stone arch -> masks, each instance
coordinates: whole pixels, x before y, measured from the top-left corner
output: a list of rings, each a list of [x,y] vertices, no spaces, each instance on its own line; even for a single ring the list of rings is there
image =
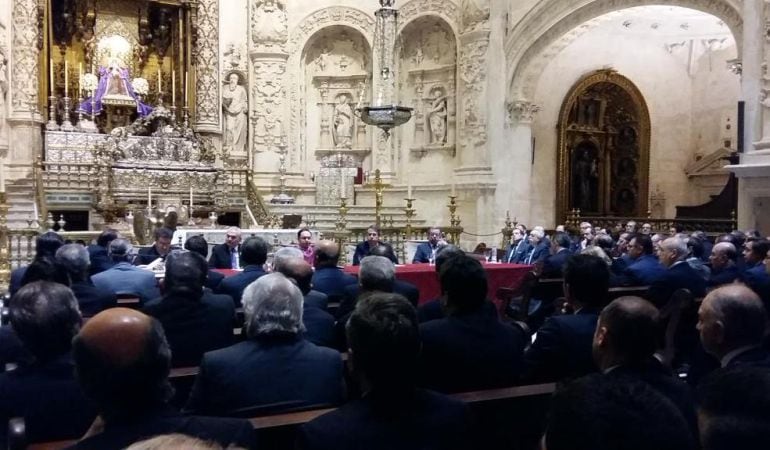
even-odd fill
[[[742,43],[743,23],[740,6],[732,0],[581,0],[579,4],[557,0],[544,0],[539,3],[514,27],[506,43],[506,53],[509,69],[508,78],[509,82],[508,97],[509,102],[531,100],[537,83],[536,74],[547,64],[549,56],[560,50],[597,24],[596,20],[609,13],[637,6],[654,5],[679,6],[696,10],[713,15],[724,21],[731,31],[735,39],[739,58],[742,51]]]
[[[452,1],[448,0],[411,0],[399,8],[399,21],[398,25],[397,36],[401,36],[402,31],[412,22],[420,17],[429,16],[435,16],[441,18],[451,28],[456,39],[460,36],[460,31],[459,26],[461,22],[462,12],[460,8]]]

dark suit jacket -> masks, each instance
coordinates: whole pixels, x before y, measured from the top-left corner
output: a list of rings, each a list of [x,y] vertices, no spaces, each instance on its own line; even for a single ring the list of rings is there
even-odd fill
[[[562,249],[557,253],[552,255],[548,255],[544,260],[542,272],[542,277],[547,278],[559,278],[563,276],[563,267],[566,261],[572,253],[567,249]]]
[[[187,416],[183,416],[169,407],[160,407],[153,411],[149,411],[137,419],[124,423],[107,423],[103,432],[83,440],[74,445],[69,449],[86,450],[121,450],[133,443],[160,435],[178,433],[217,443],[225,447],[232,445],[249,449],[257,449],[255,433],[253,428],[248,420],[239,419]]]
[[[354,254],[353,261],[352,265],[359,265],[361,260],[369,254],[370,248],[368,241],[363,241],[356,246]],[[381,241],[378,244],[390,248],[392,257],[391,260],[394,264],[398,264],[399,262],[391,245],[385,242]]]
[[[335,344],[335,338],[334,329],[335,321],[334,316],[319,308],[305,303],[303,309],[303,323],[306,329],[304,336],[307,340],[317,345],[327,347],[334,348]]]
[[[34,358],[23,345],[10,324],[4,326],[0,326],[0,365],[3,366],[8,363],[25,364],[34,362]]]
[[[707,283],[707,287],[717,287],[726,284],[734,283],[733,282],[741,277],[741,273],[738,267],[734,264],[717,271],[712,268],[711,275]]]
[[[27,269],[27,266],[22,266],[12,270],[10,278],[9,287],[9,291],[11,295],[15,295],[16,292],[20,289],[21,285],[21,281]]]
[[[726,368],[734,367],[743,365],[748,366],[766,368],[770,368],[770,352],[763,348],[758,346],[746,350],[740,353],[731,359],[726,366]]]
[[[328,307],[328,296],[322,292],[312,289],[303,298],[305,306],[312,306],[320,309],[326,311]]]
[[[502,262],[507,263],[521,263],[529,252],[531,248],[526,238],[522,238],[517,242],[510,244],[506,250],[506,254]]]
[[[426,390],[416,390],[410,395],[406,394],[402,396],[381,395],[390,399],[384,400],[377,399],[376,394],[372,393],[317,418],[302,426],[299,435],[299,448],[307,450],[364,450],[422,450],[426,449],[441,450],[457,450],[473,448],[469,431],[470,425],[466,406],[457,400]]]
[[[30,443],[46,441],[79,438],[89,428],[97,412],[82,392],[74,376],[74,365],[70,355],[66,354],[46,363],[21,366],[14,370],[0,375],[0,423],[4,424],[0,432],[0,437],[5,443],[8,420],[13,417],[25,417],[26,437]]]
[[[204,286],[212,290],[216,290],[220,283],[225,278],[224,274],[210,269],[207,273],[207,277]]]
[[[302,338],[266,338],[258,340],[249,340],[205,354],[190,397],[185,409],[201,414],[211,415],[222,414],[249,407],[275,405],[276,411],[306,406],[340,404],[344,398],[343,364],[340,354],[332,349],[317,346]]]
[[[650,300],[660,309],[665,306],[675,291],[682,288],[689,289],[694,297],[701,297],[705,296],[706,281],[686,262],[682,261],[673,265],[667,269],[663,276],[651,284],[648,295]]]
[[[656,257],[652,255],[642,255],[631,263],[623,272],[621,276],[611,278],[610,284],[614,286],[650,286],[664,276],[666,268],[662,266]]]
[[[435,253],[439,246],[434,247],[433,248],[429,242],[427,243],[420,243],[417,247],[412,263],[429,263],[432,255],[435,259]]]
[[[199,364],[204,352],[227,347],[233,343],[233,329],[235,321],[235,309],[232,299],[225,295],[215,295],[207,292],[198,300],[191,299],[187,296],[171,293],[147,303],[141,310],[145,313],[158,319],[162,324],[172,352],[172,366],[194,366]]]
[[[523,264],[534,264],[539,261],[544,260],[549,254],[549,244],[542,240],[537,246],[533,247],[530,246],[530,249],[521,262]]]
[[[142,303],[144,303],[160,296],[160,294],[154,274],[148,270],[142,269],[125,262],[120,262],[111,268],[92,277],[92,281],[96,287],[114,292],[117,295],[125,294],[132,295],[137,295]]]
[[[227,244],[218,244],[213,246],[211,250],[211,254],[209,258],[209,268],[226,269],[233,269],[232,264],[230,247],[227,246]],[[236,248],[236,251],[239,251],[239,248]]]
[[[135,265],[146,265],[151,263],[157,259],[163,257],[158,252],[155,245],[150,247],[140,248],[135,259],[133,263]]]
[[[323,267],[316,269],[313,275],[312,282],[312,286],[314,290],[321,292],[327,295],[330,302],[341,302],[344,296],[344,288],[349,285],[353,285],[357,284],[357,278],[351,275],[344,273],[342,269],[337,267]]]
[[[597,370],[592,357],[592,344],[599,311],[583,308],[577,314],[552,316],[546,320],[537,332],[536,339],[523,355],[526,367],[525,382],[549,382],[580,377]]]
[[[229,295],[233,300],[238,308],[241,306],[241,300],[244,289],[250,284],[267,273],[259,266],[255,266],[246,266],[241,273],[228,277],[221,281],[215,292],[222,294]]]
[[[420,334],[423,346],[420,357],[420,385],[441,392],[450,393],[488,389],[515,385],[523,370],[522,354],[528,338],[522,329],[517,326],[502,323],[482,308],[472,313],[430,321],[420,325]]]
[[[417,308],[418,322],[422,323],[438,319],[442,319],[446,317],[442,307],[440,299],[433,299],[422,304]],[[483,311],[491,317],[499,318],[497,307],[495,304],[488,300],[483,303]]]
[[[357,283],[353,285],[349,285],[344,288],[344,298],[338,309],[337,316],[338,318],[352,312],[355,307],[356,302],[360,292],[360,287]],[[393,288],[393,292],[403,296],[416,308],[419,301],[419,290],[413,284],[399,280],[395,280]]]
[[[763,263],[759,263],[743,272],[742,277],[743,282],[757,294],[762,300],[766,309],[770,308],[770,275],[767,274]]]
[[[108,255],[107,248],[94,244],[87,246],[90,260],[89,275],[93,275],[99,273],[108,269],[114,265],[114,263]]]
[[[117,306],[117,298],[114,292],[95,287],[90,281],[74,282],[70,287],[78,301],[79,308],[83,317],[91,317],[108,308]]]

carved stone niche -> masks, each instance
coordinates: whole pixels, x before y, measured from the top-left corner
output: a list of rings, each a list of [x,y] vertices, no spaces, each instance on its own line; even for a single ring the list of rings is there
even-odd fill
[[[325,156],[321,158],[319,173],[316,179],[316,205],[339,205],[341,197],[344,196],[349,199],[353,199],[354,189],[354,177],[356,176],[360,163],[354,156],[339,154]]]
[[[354,112],[360,102],[362,107],[366,104],[358,101],[365,95],[362,93],[368,74],[357,74],[348,76],[317,76],[313,78],[313,85],[319,94],[317,109],[320,114],[320,130],[316,155],[320,157],[339,153],[349,155],[353,155],[360,161],[371,152],[367,137],[366,125]]]

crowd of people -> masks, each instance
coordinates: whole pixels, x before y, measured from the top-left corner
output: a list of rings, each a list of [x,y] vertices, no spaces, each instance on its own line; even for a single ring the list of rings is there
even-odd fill
[[[7,308],[10,325],[0,327],[0,363],[9,369],[0,375],[0,422],[23,416],[29,443],[73,438],[77,449],[170,448],[260,448],[259,435],[244,418],[312,408],[337,408],[299,427],[296,446],[306,449],[476,449],[477,429],[469,407],[449,394],[548,382],[560,383],[550,402],[541,446],[548,449],[760,449],[770,443],[770,352],[767,323],[770,242],[755,232],[732,232],[710,240],[703,232],[654,234],[651,226],[628,223],[624,230],[600,230],[582,222],[579,234],[517,226],[501,260],[507,263],[531,264],[537,276],[563,279],[563,299],[541,298],[531,304],[527,324],[510,320],[491,299],[487,274],[479,259],[442,240],[440,230],[432,229],[413,260],[435,264],[441,296],[421,303],[417,286],[397,279],[393,248],[381,241],[376,226],[356,249],[357,278],[339,268],[340,248],[334,241],[312,242],[311,230],[298,231],[298,246],[277,249],[267,265],[269,245],[259,237],[242,238],[239,228],[228,229],[225,243],[211,248],[202,236],[191,236],[180,250],[172,247],[170,230],[158,228],[153,245],[136,252],[131,243],[108,229],[90,246],[67,243],[53,231],[38,236],[34,261],[13,271]],[[663,356],[662,332],[667,319],[662,312],[679,289],[687,289],[695,299],[697,323],[683,320],[683,346],[676,361]],[[198,371],[189,395],[179,401],[169,377],[172,367],[194,367]],[[614,286],[647,287],[647,295],[609,298]],[[117,306],[119,297],[138,297],[136,309]],[[160,264],[165,268],[161,282],[143,266]]]

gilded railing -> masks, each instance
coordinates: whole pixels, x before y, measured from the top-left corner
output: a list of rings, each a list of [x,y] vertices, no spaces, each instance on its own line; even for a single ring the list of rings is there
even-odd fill
[[[646,222],[651,224],[653,233],[669,233],[670,229],[676,227],[681,228],[684,232],[703,231],[712,235],[727,233],[737,229],[737,220],[735,211],[731,211],[731,219],[695,218],[684,218],[676,219],[666,218],[632,217],[602,216],[601,217],[589,216],[581,217],[579,209],[568,212],[566,224],[568,228],[578,229],[580,222],[585,221],[591,223],[594,228],[617,229],[623,229],[623,225],[627,222],[632,220],[636,222],[639,227]]]

